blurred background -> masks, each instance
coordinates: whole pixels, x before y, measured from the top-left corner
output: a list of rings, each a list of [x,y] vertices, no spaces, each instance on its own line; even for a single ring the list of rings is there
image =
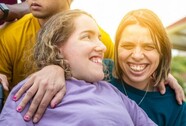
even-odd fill
[[[125,14],[129,11],[134,9],[145,8],[151,9],[153,11],[157,14],[162,21],[167,31],[169,37],[173,45],[172,54],[173,52],[173,57],[171,67],[171,72],[176,79],[177,79],[179,83],[183,88],[185,92],[185,96],[186,94],[186,10],[185,8],[186,4],[186,0],[74,0],[71,7],[73,9],[77,8],[80,9],[84,10],[90,13],[96,20],[101,27],[110,34],[111,38],[114,43],[114,38],[115,32],[120,21]]]

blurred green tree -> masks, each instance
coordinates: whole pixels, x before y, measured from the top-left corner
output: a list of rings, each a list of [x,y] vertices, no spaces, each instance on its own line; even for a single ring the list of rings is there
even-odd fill
[[[179,84],[182,86],[186,96],[186,56],[175,56],[172,58],[171,69],[171,74],[177,79]]]

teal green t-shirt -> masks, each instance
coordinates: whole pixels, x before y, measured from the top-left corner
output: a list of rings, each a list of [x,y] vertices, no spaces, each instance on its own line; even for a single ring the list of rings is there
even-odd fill
[[[135,88],[129,85],[124,82],[125,87],[127,92],[128,97],[133,100],[138,104],[141,100],[143,97],[144,97],[144,98],[142,102],[141,102],[139,106],[143,109],[152,120],[159,126],[186,126],[186,103],[181,104],[183,105],[178,105],[174,91],[167,85],[166,88],[166,93],[163,95],[159,94],[161,93],[157,91],[151,92],[147,92],[147,95],[146,93],[145,98],[144,95],[146,91],[143,91]],[[112,72],[113,64],[114,66],[113,61],[109,60],[105,60],[104,62],[108,67],[108,71],[106,72],[110,74],[110,79],[109,81],[123,93],[126,95],[123,87],[122,84],[121,80],[114,78],[111,73]]]

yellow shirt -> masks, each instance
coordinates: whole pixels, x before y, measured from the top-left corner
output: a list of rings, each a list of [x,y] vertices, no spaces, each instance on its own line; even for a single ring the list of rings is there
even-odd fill
[[[10,89],[14,86],[19,82],[25,78],[25,73],[24,69],[25,65],[24,66],[25,62],[24,58],[26,50],[28,50],[32,47],[33,47],[35,42],[36,34],[40,28],[40,26],[38,20],[30,14],[28,14],[19,20],[14,22],[7,25],[1,29],[0,30],[0,73],[5,74],[7,77],[10,85]]]
[[[28,14],[24,16],[24,17],[17,21],[13,23],[8,24],[7,26],[1,29],[0,30],[0,73],[5,74],[8,78],[9,83],[10,85],[10,89],[14,86],[19,82],[25,78],[29,70],[25,70],[25,65],[29,56],[31,55],[31,51],[29,52],[30,49],[34,46],[37,33],[39,31],[40,27],[38,20],[31,14]],[[102,37],[101,39],[106,46],[107,50],[105,54],[105,58],[113,58],[114,54],[114,45],[110,37],[104,30],[100,28],[101,33]]]

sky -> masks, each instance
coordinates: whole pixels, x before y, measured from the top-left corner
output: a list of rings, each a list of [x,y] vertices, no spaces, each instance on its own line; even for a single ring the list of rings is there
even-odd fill
[[[165,27],[166,27],[179,20],[186,16],[186,11],[185,7],[186,5],[186,0],[74,0],[71,6],[72,9],[76,9],[76,8],[84,10],[90,13],[96,20],[101,27],[110,34],[111,37],[114,41],[115,32],[118,25],[123,16],[129,11],[134,9],[145,8],[150,9],[156,13],[159,17],[163,23]]]

